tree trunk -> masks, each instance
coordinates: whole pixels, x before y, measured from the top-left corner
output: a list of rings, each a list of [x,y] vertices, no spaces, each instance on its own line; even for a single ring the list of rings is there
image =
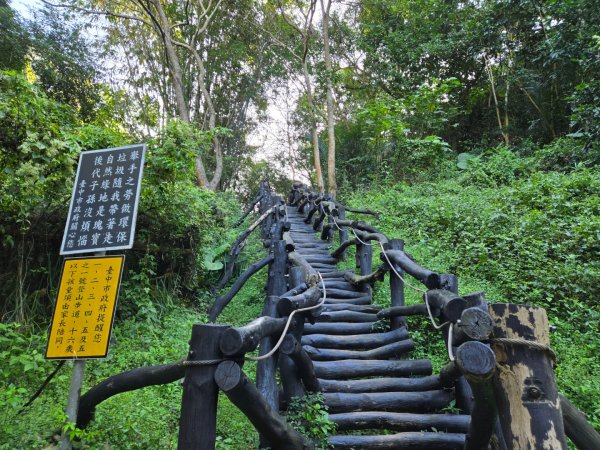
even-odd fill
[[[315,172],[316,181],[319,192],[324,193],[324,184],[321,166],[318,136],[315,113],[315,109],[313,96],[309,74],[306,58],[302,62],[302,66],[306,90],[307,100],[310,112],[311,126],[311,131]]]
[[[174,44],[171,38],[171,29],[168,18],[159,0],[153,0],[152,2],[158,14],[162,30],[158,30],[159,35],[162,37],[164,44],[171,75],[177,108],[179,116],[183,121],[190,122],[189,111],[183,90],[183,77],[181,68]]]
[[[326,93],[327,115],[328,145],[328,191],[335,199],[337,192],[337,187],[335,169],[335,142],[334,119],[333,88],[333,84],[331,79],[332,73],[332,64],[331,60],[328,30],[329,26],[329,15],[331,4],[331,0],[327,0],[326,5],[323,0],[320,0],[321,7],[323,15],[322,20],[324,52],[324,60],[327,73],[327,86]]]

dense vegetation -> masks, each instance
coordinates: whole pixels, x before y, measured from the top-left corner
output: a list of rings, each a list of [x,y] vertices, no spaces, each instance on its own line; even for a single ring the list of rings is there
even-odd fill
[[[445,2],[417,0],[365,0],[353,3],[304,1],[263,2],[226,0],[189,2],[151,1],[66,1],[76,9],[43,7],[26,20],[0,0],[0,408],[0,448],[46,448],[66,421],[63,410],[69,378],[68,364],[30,408],[17,413],[55,364],[43,360],[48,319],[54,301],[61,262],[58,253],[77,158],[82,151],[142,142],[149,144],[135,245],[128,253],[109,359],[88,363],[84,389],[117,372],[144,365],[172,362],[185,355],[191,323],[206,321],[223,260],[238,231],[233,225],[265,174],[282,195],[296,177],[336,190],[341,201],[382,212],[372,223],[390,236],[404,238],[408,251],[427,267],[459,275],[461,292],[484,290],[489,300],[545,306],[553,326],[552,345],[558,355],[557,375],[560,389],[600,428],[599,285],[600,279],[600,6],[597,0]],[[100,407],[91,428],[74,431],[84,448],[174,448],[182,388],[176,383],[118,396]],[[255,448],[257,439],[243,415],[223,397],[219,408],[218,449]],[[261,312],[265,273],[253,278],[218,320],[235,325],[249,322]],[[422,320],[411,333],[423,345],[417,350],[441,367],[446,358],[438,335]],[[317,400],[300,403],[289,420],[307,433],[305,416],[329,429]],[[247,136],[261,124],[277,137],[268,150],[247,144]],[[240,256],[237,271],[257,259],[262,247],[255,237]],[[283,109],[277,131],[268,119],[270,102]],[[376,289],[377,302],[389,302],[384,284]],[[337,148],[332,166],[332,143]],[[413,292],[408,300],[421,301]]]

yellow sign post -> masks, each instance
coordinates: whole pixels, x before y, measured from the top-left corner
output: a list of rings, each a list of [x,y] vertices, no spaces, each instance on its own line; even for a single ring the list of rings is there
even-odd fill
[[[124,255],[66,259],[64,263],[45,356],[48,359],[72,359],[103,358],[107,356],[114,315],[124,261]]]

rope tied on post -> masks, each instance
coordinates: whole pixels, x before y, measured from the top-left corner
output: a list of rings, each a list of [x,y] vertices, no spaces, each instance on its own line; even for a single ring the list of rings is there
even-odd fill
[[[292,319],[296,313],[304,312],[316,309],[320,307],[324,304],[327,297],[326,287],[321,273],[318,270],[317,273],[321,281],[323,296],[320,302],[312,306],[302,308],[292,311],[288,317],[284,328],[279,339],[271,351],[263,355],[255,357],[231,358],[223,359],[195,360],[187,360],[183,361],[183,366],[205,366],[218,364],[227,360],[232,360],[237,362],[246,361],[258,361],[266,359],[272,356],[279,348],[283,342],[292,322]]]
[[[549,346],[538,342],[522,339],[516,338],[492,338],[489,343],[496,344],[511,345],[518,346],[522,346],[541,351],[547,354],[551,359],[554,364],[556,364],[556,354],[553,349]]]

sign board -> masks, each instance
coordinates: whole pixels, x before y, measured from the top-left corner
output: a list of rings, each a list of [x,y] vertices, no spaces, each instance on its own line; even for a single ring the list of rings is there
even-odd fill
[[[62,273],[45,355],[46,359],[69,359],[102,358],[107,356],[110,337],[116,305],[124,260],[123,255],[83,258],[69,258],[64,260]]]
[[[86,253],[110,250],[130,249],[133,245],[135,228],[145,154],[145,144],[81,152],[60,253],[62,255],[67,254]]]

